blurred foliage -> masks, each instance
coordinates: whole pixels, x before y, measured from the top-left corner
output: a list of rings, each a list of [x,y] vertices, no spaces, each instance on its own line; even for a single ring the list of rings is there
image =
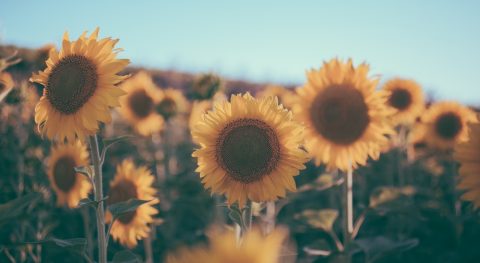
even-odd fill
[[[454,189],[457,165],[451,158],[451,153],[432,152],[413,160],[397,149],[390,149],[377,162],[372,162],[354,172],[354,211],[357,231],[353,247],[353,262],[472,262],[480,262],[480,217],[470,204],[457,201],[458,194]],[[72,210],[55,206],[55,195],[50,187],[45,170],[45,162],[50,150],[50,143],[39,136],[34,125],[32,95],[38,99],[40,88],[26,82],[32,71],[43,69],[48,48],[36,50],[19,49],[18,56],[23,60],[7,70],[15,77],[17,85],[0,107],[0,190],[0,262],[77,262],[84,262],[84,258],[76,254],[96,253],[95,243],[84,244],[88,239],[95,240],[95,225],[89,199],[83,201],[84,206]],[[180,246],[206,242],[206,232],[213,222],[232,223],[221,197],[212,197],[203,187],[195,171],[196,165],[191,155],[195,146],[191,141],[188,129],[188,115],[180,115],[169,121],[159,143],[152,143],[152,139],[136,136],[120,142],[108,141],[109,150],[104,169],[104,191],[108,196],[109,181],[113,179],[116,165],[126,158],[133,158],[136,163],[147,165],[155,176],[164,176],[164,182],[155,186],[159,189],[158,219],[153,228],[152,246],[155,262],[160,262],[167,254]],[[340,253],[336,238],[342,241],[341,174],[326,172],[324,168],[308,163],[306,169],[295,179],[299,190],[276,203],[276,224],[289,226],[291,238],[296,247],[297,262],[344,262],[346,256]],[[194,76],[177,72],[151,71],[154,80],[160,87],[175,87],[185,91],[194,82]],[[107,256],[115,262],[144,261],[144,241],[130,252],[111,240]],[[102,128],[101,137],[112,138],[135,133],[115,112],[113,124]],[[226,90],[231,93],[249,90],[254,92],[263,86],[239,81],[226,81]],[[260,205],[255,208],[259,216],[254,218],[255,223],[264,223],[265,206]],[[0,54],[11,54],[13,47],[0,47]],[[164,165],[167,161],[170,166],[169,174],[164,173]],[[156,157],[160,151],[161,158]]]

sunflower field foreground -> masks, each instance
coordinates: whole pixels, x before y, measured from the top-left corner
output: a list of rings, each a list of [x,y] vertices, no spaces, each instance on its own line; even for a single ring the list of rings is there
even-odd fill
[[[480,262],[480,134],[479,109],[456,101],[430,99],[419,81],[402,77],[384,78],[366,62],[337,58],[317,62],[318,66],[306,71],[304,82],[297,86],[284,86],[274,83],[259,84],[229,79],[213,72],[191,74],[142,68],[122,55],[122,40],[99,36],[106,33],[97,29],[72,37],[66,31],[56,44],[33,50],[12,46],[0,46],[0,188],[0,262],[120,262],[215,263],[422,262]]]

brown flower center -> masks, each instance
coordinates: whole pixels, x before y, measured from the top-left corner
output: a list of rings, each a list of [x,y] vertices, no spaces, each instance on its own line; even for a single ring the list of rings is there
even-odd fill
[[[76,166],[76,162],[71,156],[65,156],[58,159],[54,165],[53,170],[53,177],[55,184],[62,192],[67,193],[73,188],[76,182],[76,173],[74,169]]]
[[[337,144],[346,145],[352,144],[361,137],[368,126],[370,119],[368,113],[368,108],[360,91],[349,85],[338,85],[329,87],[317,95],[312,104],[310,110],[310,115],[313,125],[317,132],[327,139]]]
[[[456,114],[452,112],[448,112],[441,115],[436,119],[435,126],[435,130],[439,136],[443,138],[448,140],[453,139],[458,135],[461,130],[463,125],[459,116]]]
[[[107,200],[107,204],[113,204],[127,201],[133,198],[137,198],[137,190],[135,184],[129,180],[125,179],[118,182],[118,183],[111,187],[110,192],[109,198]],[[118,218],[118,221],[125,225],[131,222],[134,218],[136,214],[136,209],[135,211],[126,213],[122,215]]]
[[[399,110],[404,110],[408,108],[411,104],[412,100],[412,97],[409,91],[406,90],[401,88],[397,88],[392,91],[388,101],[389,105]]]
[[[0,93],[6,88],[6,84],[4,84],[0,79]]]
[[[165,119],[167,119],[175,115],[177,110],[177,105],[176,103],[172,98],[166,97],[157,105],[157,112],[161,114]]]
[[[141,119],[145,118],[146,117],[151,113],[154,108],[154,103],[152,98],[147,94],[145,90],[141,89],[134,92],[134,93],[129,96],[128,101],[129,105],[135,116]]]
[[[72,114],[78,111],[89,99],[94,93],[97,87],[98,81],[98,77],[95,64],[86,57],[79,55],[70,55],[63,58],[52,68],[46,87],[46,95],[51,104],[59,111],[64,114]]]
[[[216,145],[216,158],[221,167],[228,172],[233,179],[243,183],[249,183],[257,181],[275,169],[280,158],[280,145],[279,140],[274,130],[263,121],[254,119],[238,119],[228,124],[221,132]]]

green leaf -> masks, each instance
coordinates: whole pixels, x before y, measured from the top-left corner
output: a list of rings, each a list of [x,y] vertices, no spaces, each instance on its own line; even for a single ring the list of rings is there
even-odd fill
[[[139,257],[130,251],[128,250],[124,250],[119,252],[118,252],[114,255],[112,263],[140,263],[141,261]]]
[[[108,208],[112,214],[113,218],[117,218],[122,215],[126,213],[135,211],[138,207],[146,203],[152,201],[150,200],[141,200],[132,198],[124,202],[121,202],[109,205]]]
[[[49,238],[44,241],[48,241],[52,242],[58,246],[78,253],[82,254],[86,251],[87,242],[85,238],[80,238],[64,239],[60,239],[52,237]]]
[[[328,232],[332,231],[333,225],[336,220],[338,216],[338,211],[334,209],[324,209],[322,210],[306,210],[301,213],[301,217],[305,219],[307,223],[314,227],[322,229]]]
[[[0,205],[0,226],[13,220],[22,214],[23,212],[28,206],[33,204],[38,201],[42,194],[34,192],[36,193],[31,193],[8,202]]]
[[[94,167],[90,165],[88,166],[84,166],[74,167],[75,172],[79,173],[86,176],[91,179],[94,175]]]
[[[236,206],[231,206],[230,208],[229,206],[229,211],[228,215],[231,220],[243,228],[245,226],[242,214],[243,214],[241,210]]]
[[[92,207],[96,209],[97,208],[99,203],[104,201],[108,199],[108,195],[101,200],[99,201],[92,200],[88,198],[85,198],[80,200],[78,205],[77,208],[82,208],[80,207],[88,206]]]
[[[110,139],[103,139],[103,147],[102,149],[100,159],[101,157],[101,162],[104,163],[105,158],[107,150],[112,146],[117,143],[122,141],[130,139],[136,137],[132,135],[123,135],[121,136]]]
[[[409,239],[401,241],[396,241],[386,237],[382,236],[378,236],[376,237],[360,239],[354,241],[356,245],[357,245],[364,251],[367,256],[367,262],[373,262],[391,253],[397,254],[404,251],[408,250],[418,245],[418,239]]]

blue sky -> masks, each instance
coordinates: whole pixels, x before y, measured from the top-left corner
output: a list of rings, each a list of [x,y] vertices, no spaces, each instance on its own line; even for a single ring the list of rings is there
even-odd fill
[[[288,84],[301,84],[305,79],[305,70],[319,67],[323,61],[334,57],[353,58],[355,63],[366,61],[371,65],[372,74],[381,74],[383,80],[396,76],[416,79],[429,92],[439,99],[455,100],[480,106],[480,62],[480,1],[301,1],[213,1],[121,1],[105,0],[97,1],[3,0],[0,4],[0,39],[2,43],[15,44],[28,47],[38,47],[48,43],[59,44],[64,31],[68,30],[73,38],[85,30],[91,31],[98,25],[101,29],[101,36],[120,38],[119,46],[125,49],[122,56],[130,59],[136,65],[193,72],[214,71],[226,76],[261,82],[276,82]]]

